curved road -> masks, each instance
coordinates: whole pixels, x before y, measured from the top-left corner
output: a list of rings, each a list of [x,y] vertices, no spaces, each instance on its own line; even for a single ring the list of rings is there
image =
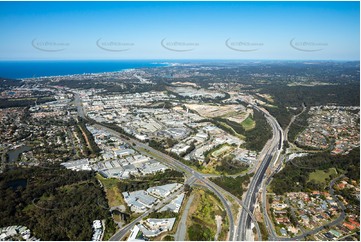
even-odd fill
[[[155,211],[161,208],[171,201],[183,191],[182,188],[164,200],[151,209],[148,210],[137,218],[128,224],[126,225],[114,234],[109,240],[112,241],[120,241],[134,226],[144,218],[154,211]],[[193,184],[195,180],[194,179],[192,176],[191,178],[186,181],[186,184],[190,184],[189,185]]]
[[[167,165],[174,168],[178,170],[184,171],[188,176],[190,175],[196,179],[202,182],[212,191],[218,196],[226,210],[228,215],[230,228],[229,231],[229,239],[233,241],[234,231],[234,221],[230,206],[228,200],[221,194],[225,191],[217,186],[212,182],[205,178],[203,175],[182,163],[177,160],[154,149],[134,139],[124,140],[121,135],[117,132],[102,125],[96,123],[97,128],[105,129],[110,132],[114,135],[118,137],[123,139],[126,143],[130,144],[134,143],[138,146],[161,158]],[[146,212],[129,224],[124,227],[120,230],[114,234],[110,240],[116,240],[118,241],[125,236],[126,233],[138,222],[143,218],[147,216],[149,213],[155,209],[160,209],[159,204],[158,206]],[[74,102],[77,107],[78,115],[83,118],[86,118],[82,105],[81,99],[79,94],[75,93],[75,98]]]
[[[273,136],[269,143],[265,145],[266,153],[255,174],[250,183],[249,188],[247,191],[244,203],[246,209],[253,213],[256,200],[256,196],[260,188],[266,172],[271,163],[274,157],[277,162],[279,156],[282,149],[283,137],[283,131],[276,119],[263,109],[257,107],[253,105],[256,110],[263,112],[267,120],[271,127],[273,132]],[[248,214],[245,209],[243,209],[239,220],[238,229],[236,237],[236,241],[242,241],[249,240],[249,236],[252,232],[250,228],[251,226],[251,218]]]
[[[344,175],[342,175],[332,180],[329,185],[329,190],[330,194],[335,201],[336,201],[338,205],[341,210],[341,213],[339,217],[335,220],[322,226],[316,228],[312,230],[306,232],[302,234],[291,238],[279,237],[276,233],[274,229],[273,223],[269,217],[267,212],[265,208],[266,200],[266,194],[264,190],[263,192],[263,212],[265,220],[266,226],[268,230],[270,236],[269,240],[280,241],[285,241],[304,240],[306,236],[313,235],[321,231],[327,227],[329,227],[337,225],[342,222],[343,222],[346,217],[345,210],[346,209],[343,203],[334,195],[334,191],[333,187],[337,180],[338,180],[344,177]],[[271,177],[269,177],[265,183],[265,185],[269,184],[270,180],[271,182]]]
[[[266,194],[267,190],[266,189],[268,185],[272,180],[273,175],[279,171],[282,166],[282,161],[278,165],[277,169],[273,169],[271,174],[268,177],[263,183],[262,200],[263,215],[266,227],[268,231],[269,236],[269,240],[283,241],[292,240],[300,240],[305,238],[306,236],[315,234],[319,232],[325,228],[325,226],[331,226],[336,225],[344,220],[345,216],[344,212],[345,208],[343,204],[334,196],[333,186],[336,180],[340,179],[343,176],[333,179],[330,183],[330,193],[333,198],[337,202],[339,206],[342,210],[341,214],[339,218],[331,222],[326,225],[319,227],[307,232],[305,232],[298,236],[292,238],[288,238],[280,237],[276,234],[274,226],[268,214],[266,207],[267,200],[266,199]],[[288,129],[294,120],[306,110],[305,104],[302,104],[303,108],[302,112],[298,114],[293,117],[284,134],[284,139],[287,140],[288,133]],[[313,169],[306,167],[300,167],[306,169]]]
[[[189,175],[191,175],[196,179],[202,182],[214,193],[218,196],[226,210],[229,219],[230,225],[230,240],[233,240],[234,228],[234,222],[233,215],[229,203],[222,193],[226,191],[220,188],[215,184],[207,179],[201,174],[189,167],[175,159],[140,142],[134,139],[124,140],[124,141],[130,144],[135,143],[137,147],[140,147],[149,152],[161,158],[161,160],[169,166],[173,168],[184,172]],[[120,240],[125,234],[129,229],[126,225],[126,227],[117,232],[112,238],[112,240]],[[121,138],[119,133],[106,127],[97,124],[93,125],[99,128],[106,129],[114,135]]]
[[[237,229],[234,223],[233,215],[230,207],[230,203],[223,194],[227,194],[233,198],[235,198],[235,196],[217,185],[209,180],[202,174],[196,171],[179,161],[159,151],[154,149],[143,143],[131,138],[129,140],[125,140],[119,133],[111,129],[100,124],[95,124],[96,128],[104,129],[116,136],[120,138],[125,142],[131,145],[134,143],[136,146],[141,148],[156,156],[161,158],[161,161],[165,163],[169,166],[177,170],[185,172],[187,176],[192,176],[190,180],[195,183],[194,179],[198,180],[206,185],[205,186],[218,196],[226,210],[229,221],[229,240],[239,240],[235,235]],[[159,209],[158,206],[156,208],[152,209],[145,213],[129,224],[117,232],[112,236],[111,240],[119,240],[124,237],[127,232],[138,222],[143,218],[147,216],[151,211],[155,209]],[[78,111],[78,115],[83,118],[86,118],[82,105],[81,99],[79,95],[75,93],[75,98],[74,102],[77,107]],[[243,208],[244,213],[248,214],[251,219],[255,222],[255,219],[252,215],[252,213],[238,198],[237,201]],[[257,231],[261,239],[260,230],[258,224],[256,224]],[[147,154],[145,155],[152,156]]]

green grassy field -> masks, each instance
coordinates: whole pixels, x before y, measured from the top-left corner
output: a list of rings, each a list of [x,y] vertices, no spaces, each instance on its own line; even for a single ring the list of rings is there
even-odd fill
[[[326,173],[324,170],[316,170],[316,171],[309,174],[309,177],[308,181],[314,180],[315,181],[318,183],[325,183],[327,178],[330,178],[331,175],[336,175],[337,173],[336,169],[335,168],[331,168],[327,170],[326,169]]]
[[[252,129],[254,128],[256,124],[254,120],[252,118],[250,114],[241,124],[243,128],[247,131]]]
[[[111,178],[107,179],[102,177],[101,175],[97,174],[96,177],[103,185],[105,189],[106,193],[106,196],[108,201],[109,207],[117,206],[126,204],[121,194],[121,192],[118,187],[119,180],[114,178]]]
[[[219,156],[223,154],[233,148],[230,145],[226,144],[224,145],[218,149],[212,152],[211,156],[212,154],[212,156],[217,158]]]

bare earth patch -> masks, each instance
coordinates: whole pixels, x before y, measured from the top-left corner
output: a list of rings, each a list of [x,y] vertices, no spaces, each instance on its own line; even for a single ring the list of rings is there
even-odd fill
[[[217,227],[217,231],[215,237],[215,239],[213,240],[217,241],[218,239],[218,237],[221,231],[222,225],[222,217],[218,215],[216,215],[215,218],[216,223]]]
[[[252,109],[247,109],[242,105],[226,105],[218,106],[220,105],[200,104],[187,104],[185,105],[188,109],[196,111],[199,115],[200,115],[206,118],[210,118],[219,117],[225,118],[235,122],[240,123],[247,118],[250,113],[252,113]]]

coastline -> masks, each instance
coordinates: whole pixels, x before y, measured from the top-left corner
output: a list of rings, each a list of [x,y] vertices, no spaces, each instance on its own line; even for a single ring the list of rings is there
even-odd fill
[[[94,60],[90,61],[84,60],[41,60],[30,60],[28,61],[0,61],[0,77],[11,79],[23,79],[42,78],[59,77],[81,75],[97,75],[121,72],[130,70],[134,70],[146,68],[166,67],[172,65],[172,63],[167,63],[161,60],[108,60]]]

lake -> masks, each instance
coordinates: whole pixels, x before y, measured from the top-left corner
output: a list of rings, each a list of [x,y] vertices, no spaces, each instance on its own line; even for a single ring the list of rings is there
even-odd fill
[[[18,161],[19,155],[24,152],[31,150],[31,147],[24,145],[26,146],[22,146],[12,150],[8,151],[8,153],[7,153],[9,158],[8,159],[9,162],[14,162]]]

